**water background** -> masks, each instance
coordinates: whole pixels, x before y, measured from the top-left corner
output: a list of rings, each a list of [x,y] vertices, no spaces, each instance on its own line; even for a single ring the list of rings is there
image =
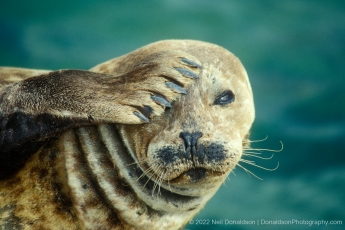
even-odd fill
[[[263,0],[240,1],[226,0],[198,0],[94,1],[88,0],[50,1],[33,0],[29,1],[12,0],[0,2],[0,65],[42,69],[88,69],[99,63],[126,53],[149,43],[164,39],[196,39],[210,42],[223,46],[241,59],[249,74],[255,98],[256,118],[252,131],[251,139],[258,140],[268,137],[265,141],[252,144],[257,148],[281,149],[281,140],[285,148],[268,161],[257,159],[256,164],[273,169],[279,163],[278,169],[272,172],[249,166],[245,167],[264,180],[258,179],[245,173],[241,168],[237,168],[215,196],[186,229],[344,229],[345,221],[345,82],[345,1],[325,0],[303,1],[293,0],[285,1]],[[343,226],[274,225],[264,225],[262,221],[275,220],[289,221],[294,219],[299,221],[308,220],[342,220]],[[255,225],[243,224],[225,224],[226,220],[240,220],[255,221]],[[209,225],[201,224],[201,220],[209,220]],[[271,156],[268,151],[263,156]]]

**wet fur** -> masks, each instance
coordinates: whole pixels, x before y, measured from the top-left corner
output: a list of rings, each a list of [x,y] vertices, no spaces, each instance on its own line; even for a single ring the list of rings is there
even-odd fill
[[[0,173],[0,226],[16,229],[112,229],[132,228],[177,229],[185,225],[204,205],[213,195],[239,160],[244,147],[248,147],[249,130],[254,119],[254,109],[251,88],[245,71],[239,60],[226,50],[216,45],[194,41],[162,41],[141,48],[131,53],[96,66],[89,71],[65,70],[52,72],[11,68],[0,69]],[[202,132],[193,155],[186,154],[185,145],[180,136],[182,132]],[[225,106],[214,105],[215,98],[230,87],[236,94],[235,102]],[[174,87],[167,87],[166,82],[172,83]],[[188,91],[188,95],[181,96],[184,92],[184,88]]]

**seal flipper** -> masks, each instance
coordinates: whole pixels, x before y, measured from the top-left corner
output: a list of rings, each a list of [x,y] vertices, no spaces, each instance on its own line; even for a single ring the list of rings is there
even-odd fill
[[[152,114],[159,115],[164,112],[165,107],[172,107],[169,101],[173,101],[181,94],[188,94],[184,88],[198,78],[197,74],[200,72],[200,66],[195,58],[189,59],[178,57],[191,55],[179,52],[164,51],[151,54],[137,63],[132,63],[121,75],[105,74],[82,70],[34,71],[10,69],[6,68],[0,69],[0,177],[7,175],[21,165],[49,139],[70,128],[102,123],[135,124],[149,123],[149,119]],[[19,80],[12,84],[2,79],[11,79],[12,75],[20,76],[24,74]],[[170,90],[162,87],[164,83]],[[178,85],[172,82],[179,82],[182,86]],[[163,97],[158,99],[157,94]]]
[[[88,125],[97,123],[89,113],[82,113],[74,108],[81,108],[76,106],[72,98],[62,97],[55,92],[59,92],[63,95],[68,95],[69,87],[78,86],[78,82],[74,82],[78,77],[83,79],[84,77],[91,80],[97,78],[100,74],[94,74],[87,71],[70,70],[50,72],[35,71],[22,69],[17,70],[13,68],[2,68],[0,72],[0,79],[9,79],[15,73],[26,76],[28,72],[38,72],[43,74],[26,78],[13,84],[6,84],[0,91],[0,178],[7,176],[19,168],[32,155],[51,138],[55,137],[65,130],[71,128]],[[75,115],[65,115],[58,112],[69,109],[63,109],[67,102],[73,110],[71,112]],[[80,94],[80,97],[85,98],[85,95]],[[8,83],[3,80],[2,82]]]

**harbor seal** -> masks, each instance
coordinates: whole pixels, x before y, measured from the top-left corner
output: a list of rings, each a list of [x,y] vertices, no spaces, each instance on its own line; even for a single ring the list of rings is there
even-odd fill
[[[180,229],[200,211],[235,167],[241,156],[244,148],[249,146],[248,136],[254,117],[254,105],[252,91],[247,74],[239,59],[222,47],[205,42],[188,40],[167,40],[150,44],[128,54],[97,65],[89,71],[75,70],[45,71],[10,68],[0,69],[0,174],[0,227],[7,229]]]

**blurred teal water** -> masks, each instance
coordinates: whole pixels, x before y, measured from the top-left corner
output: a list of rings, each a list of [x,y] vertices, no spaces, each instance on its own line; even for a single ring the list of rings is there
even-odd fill
[[[285,148],[268,161],[255,159],[258,165],[272,169],[279,163],[278,169],[272,172],[248,166],[244,166],[264,180],[245,174],[241,168],[237,168],[226,183],[195,219],[224,220],[254,220],[256,225],[228,225],[224,224],[203,225],[189,224],[187,229],[288,229],[305,229],[307,225],[261,225],[261,220],[342,220],[345,225],[345,102],[345,79],[345,1],[299,1],[295,0],[287,1],[259,0],[253,1],[202,0],[130,1],[81,1],[71,0],[66,3],[55,1],[16,1],[0,2],[0,65],[44,69],[60,69],[67,68],[88,69],[97,64],[155,41],[165,39],[195,39],[215,43],[228,49],[241,59],[249,74],[254,92],[256,109],[256,119],[252,132],[252,139],[259,140],[268,136],[267,140],[252,144],[257,148],[281,149],[280,140]],[[307,229],[323,229],[323,227],[313,225]],[[327,229],[341,229],[341,226],[328,226]],[[264,156],[270,156],[268,151]]]

